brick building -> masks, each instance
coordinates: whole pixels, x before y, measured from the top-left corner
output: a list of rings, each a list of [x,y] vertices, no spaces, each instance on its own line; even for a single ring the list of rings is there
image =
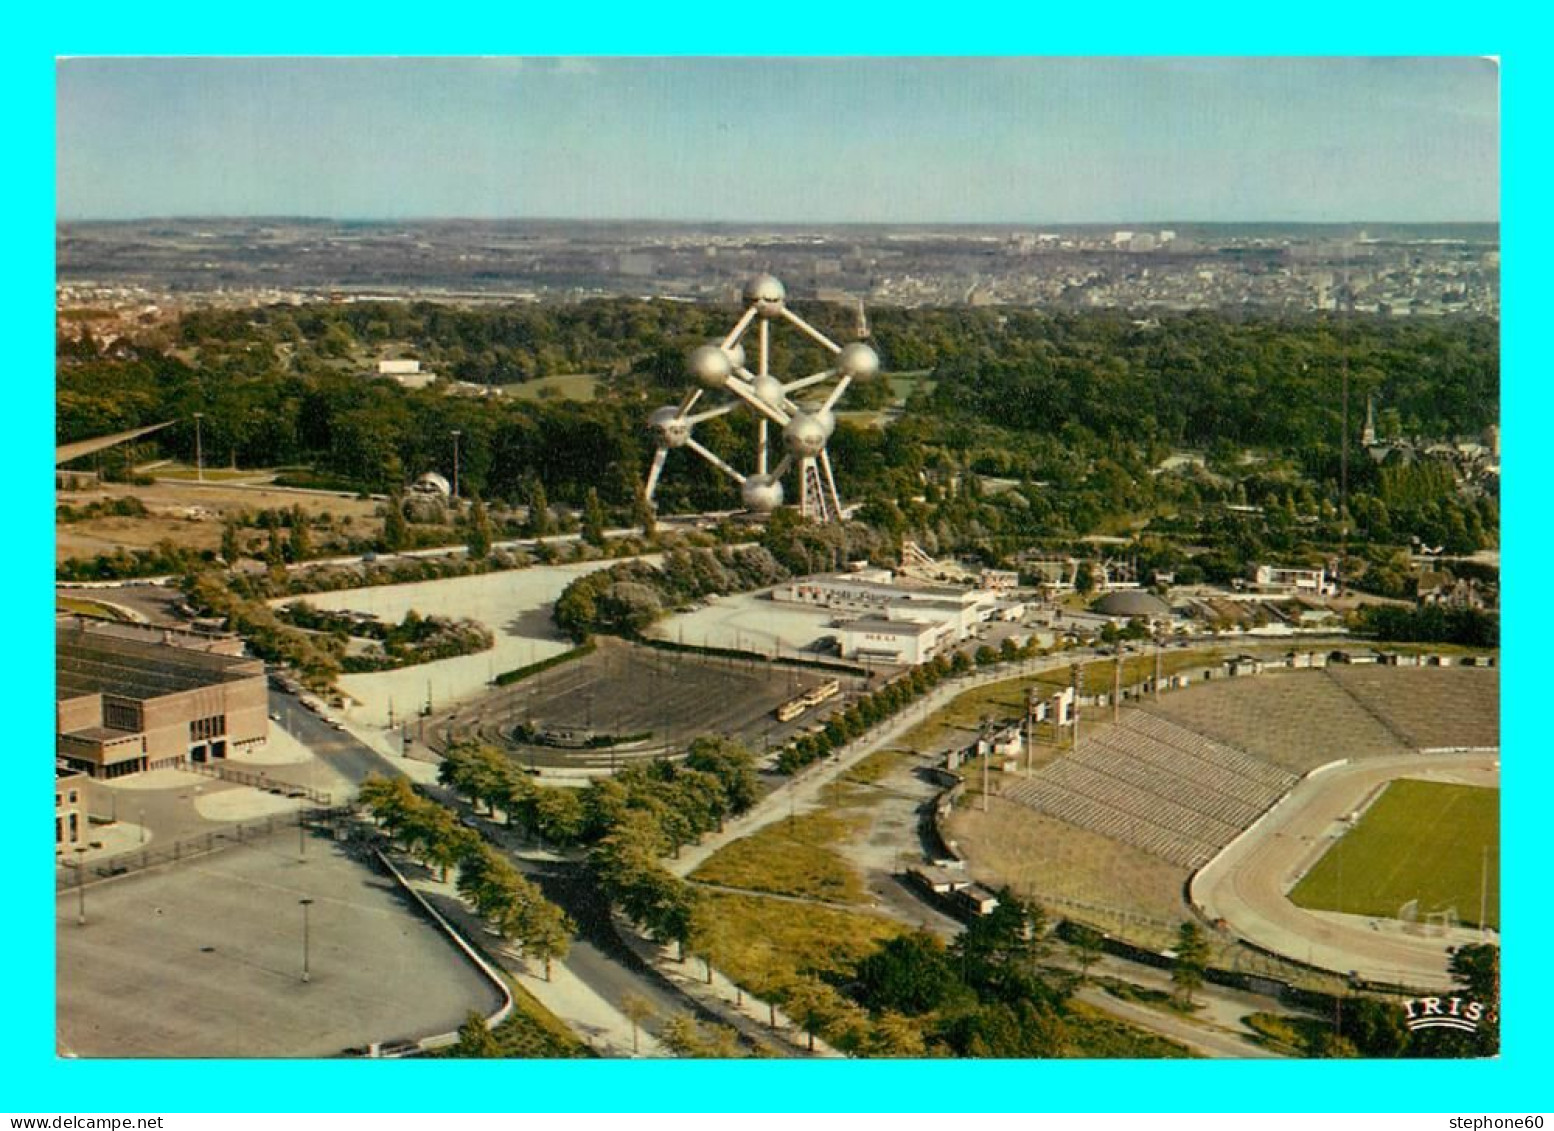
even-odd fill
[[[167,640],[137,639],[95,630],[83,621],[61,623],[56,632],[57,756],[69,767],[95,778],[110,778],[178,763],[214,761],[266,741],[268,725],[266,679],[261,660],[183,646],[175,636]]]

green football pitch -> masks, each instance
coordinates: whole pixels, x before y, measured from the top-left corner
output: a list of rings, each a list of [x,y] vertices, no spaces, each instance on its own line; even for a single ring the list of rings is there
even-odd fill
[[[1479,926],[1481,893],[1488,927],[1499,927],[1499,793],[1496,789],[1403,779],[1391,782],[1354,827],[1328,851],[1290,893],[1291,901],[1302,907],[1397,919],[1404,905],[1415,900],[1421,921],[1430,912],[1454,908],[1461,924]]]

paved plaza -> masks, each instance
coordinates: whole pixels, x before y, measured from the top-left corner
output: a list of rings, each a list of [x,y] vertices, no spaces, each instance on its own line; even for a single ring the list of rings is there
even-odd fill
[[[153,869],[90,886],[85,891],[86,923],[78,923],[78,891],[67,887],[56,898],[58,1048],[61,1054],[85,1057],[326,1057],[376,1041],[415,1039],[454,1030],[473,1009],[489,1015],[499,1004],[498,992],[410,904],[390,879],[347,855],[323,834],[309,837],[304,862],[295,829],[174,866]],[[310,899],[306,956],[310,980],[304,983],[303,899]]]

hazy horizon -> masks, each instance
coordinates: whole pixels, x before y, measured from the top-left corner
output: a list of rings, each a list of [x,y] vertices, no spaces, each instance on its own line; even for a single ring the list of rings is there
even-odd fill
[[[541,58],[73,58],[56,64],[56,212],[61,221],[284,218],[379,222],[439,219],[768,225],[873,224],[1038,225],[1240,223],[1359,224],[1499,223],[1499,71],[1482,58],[736,58]]]

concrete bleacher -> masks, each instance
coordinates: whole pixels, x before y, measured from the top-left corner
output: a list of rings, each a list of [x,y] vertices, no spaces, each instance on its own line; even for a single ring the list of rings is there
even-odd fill
[[[1141,711],[1129,711],[1118,725],[1099,729],[1086,736],[1076,752],[1006,786],[1002,796],[1043,813],[1118,840],[1188,868],[1199,868],[1289,789],[1296,776],[1166,720]]]
[[[1499,691],[1498,668],[1438,667],[1402,668],[1366,666],[1335,666],[1327,669],[1328,676],[1409,747],[1420,749],[1471,747],[1497,747],[1499,743]]]
[[[1118,723],[1092,726],[1075,750],[1031,775],[1010,781],[1001,792],[1006,799],[1188,868],[1199,868],[1287,792],[1304,773],[1330,761],[1407,754],[1410,750],[1498,746],[1498,671],[1492,668],[1334,666],[1319,670],[1267,674],[1199,685],[1124,712]]]
[[[1359,759],[1404,754],[1410,747],[1400,732],[1387,724],[1329,674],[1338,670],[1331,667],[1323,670],[1278,672],[1196,685],[1146,705],[1145,711],[1210,739],[1240,749],[1264,763],[1298,775],[1339,758]],[[1366,668],[1352,670],[1387,675],[1409,675],[1430,669]]]

